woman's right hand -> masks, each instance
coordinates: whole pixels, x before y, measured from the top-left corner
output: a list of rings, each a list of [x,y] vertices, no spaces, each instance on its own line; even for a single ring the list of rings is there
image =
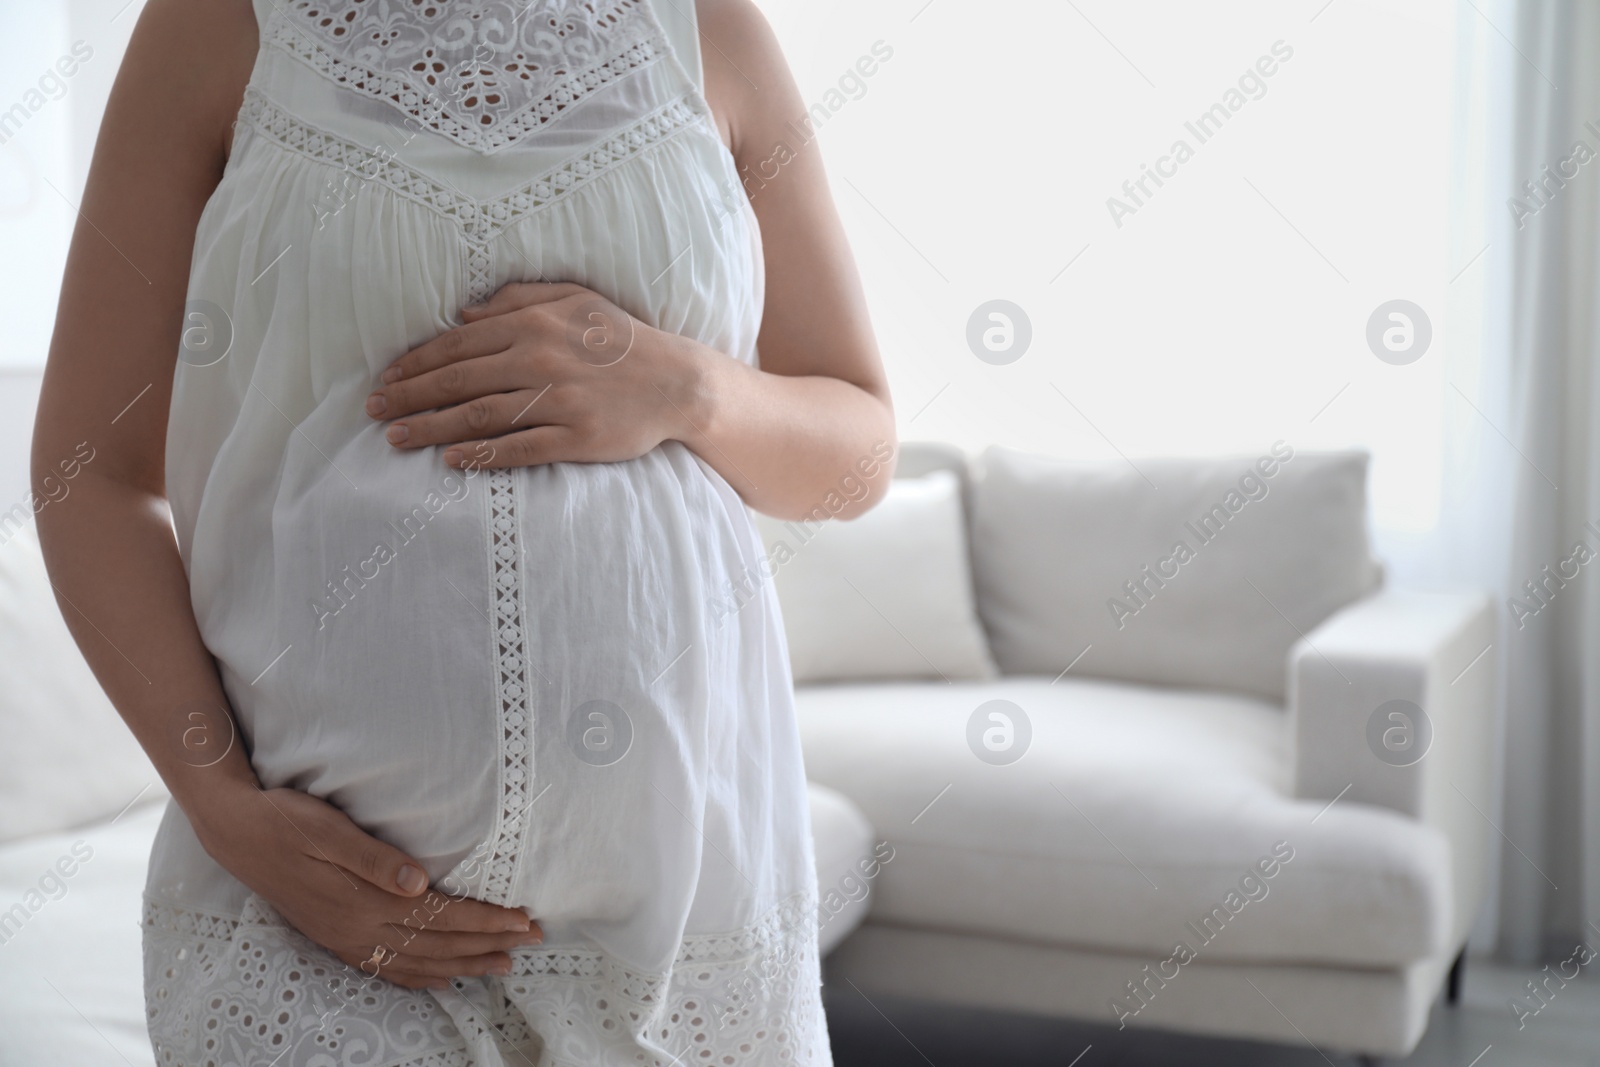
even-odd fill
[[[296,929],[349,965],[408,988],[446,988],[448,978],[509,973],[511,948],[539,943],[543,932],[523,912],[430,889],[421,864],[363,831],[335,806],[292,788],[263,789],[240,786],[208,801],[203,812],[193,813],[197,835],[211,857],[270,904]]]

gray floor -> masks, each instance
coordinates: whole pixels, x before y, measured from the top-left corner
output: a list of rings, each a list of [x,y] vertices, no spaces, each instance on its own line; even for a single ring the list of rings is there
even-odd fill
[[[847,987],[826,989],[825,998],[837,1067],[1214,1067],[1353,1067],[1356,1059],[1309,1048],[1191,1038],[1148,1031],[1118,1031],[1111,1027],[961,1010],[882,997],[866,999]],[[1460,1006],[1436,1006],[1428,1033],[1412,1057],[1379,1061],[1393,1067],[1600,1067],[1600,980],[1581,978],[1571,983],[1537,1016],[1520,1030],[1508,1002],[1534,972],[1474,962],[1469,965]]]

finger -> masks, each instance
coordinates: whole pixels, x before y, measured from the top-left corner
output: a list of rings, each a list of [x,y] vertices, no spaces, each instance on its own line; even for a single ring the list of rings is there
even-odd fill
[[[450,899],[446,906],[437,910],[426,928],[434,931],[472,933],[513,933],[542,932],[541,928],[522,911],[468,898]]]
[[[524,360],[513,359],[504,349],[496,352],[460,360],[378,388],[368,397],[366,409],[370,417],[389,420],[448,405],[461,403],[492,394],[517,390],[528,386],[530,375],[537,372]]]
[[[473,322],[536,304],[551,302],[591,291],[581,286],[569,283],[527,282],[513,282],[505,285],[495,292],[487,302],[465,306],[462,310],[463,321]]]
[[[381,380],[386,384],[410,378],[454,362],[504,350],[515,337],[510,323],[496,319],[476,321],[449,329],[398,358],[382,373]]]
[[[519,909],[504,907],[468,898],[454,897],[437,890],[431,890],[420,899],[381,902],[367,913],[399,938],[400,942],[386,943],[392,949],[405,949],[407,943],[423,935],[456,937],[473,936],[491,939],[481,947],[459,946],[449,955],[469,955],[487,951],[499,951],[526,943],[530,936],[536,940],[542,938],[542,928]],[[430,951],[422,954],[436,956],[444,953]]]
[[[551,385],[540,389],[490,394],[434,412],[423,413],[395,423],[386,430],[386,439],[396,447],[413,448],[470,441],[539,425],[554,414],[548,393]]]
[[[445,463],[450,467],[480,469],[503,469],[539,465],[562,461],[576,461],[577,434],[570,426],[551,424],[481,441],[466,442],[450,447],[444,454]]]
[[[516,948],[529,947],[542,943],[542,932],[536,927],[526,932],[500,933],[478,933],[446,932],[429,929],[419,930],[408,925],[391,929],[390,943],[403,954],[437,960],[477,956],[494,953],[504,953]]]
[[[417,897],[428,890],[429,881],[422,864],[405,853],[364,832],[342,812],[329,807],[317,834],[316,855],[357,876],[380,889],[407,897]]]

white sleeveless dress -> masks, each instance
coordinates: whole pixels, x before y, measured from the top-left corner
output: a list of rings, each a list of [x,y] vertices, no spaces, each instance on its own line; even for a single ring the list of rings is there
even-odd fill
[[[703,97],[692,0],[255,0],[261,43],[224,176],[197,226],[184,350],[177,365],[167,445],[167,487],[200,630],[216,659],[259,778],[328,799],[366,829],[420,859],[438,888],[524,909],[544,924],[545,944],[516,952],[509,977],[459,980],[440,993],[409,991],[345,966],[305,938],[204,854],[181,810],[169,805],[150,863],[144,916],[148,1023],[160,1063],[187,1067],[450,1067],[830,1063],[816,952],[816,893],[804,781],[782,627],[759,541],[744,503],[717,473],[675,441],[632,461],[462,473],[445,467],[441,448],[396,451],[362,405],[394,358],[459,323],[458,309],[515,280],[572,281],[596,290],[641,320],[753,364],[764,293],[756,222]]]

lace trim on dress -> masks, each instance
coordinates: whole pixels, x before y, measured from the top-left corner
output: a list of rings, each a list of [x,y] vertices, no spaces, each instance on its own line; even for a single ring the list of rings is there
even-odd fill
[[[389,984],[343,964],[299,934],[256,898],[236,920],[145,900],[147,1022],[161,1065],[220,1067],[283,1059],[284,1067],[310,1062],[367,1067],[464,1067],[466,1037],[485,1037],[516,1050],[542,1039],[553,1067],[581,1067],[614,1062],[620,1046],[646,1041],[669,1051],[668,1059],[639,1052],[629,1059],[641,1064],[803,1064],[819,1060],[826,1046],[820,1030],[820,973],[816,949],[816,897],[806,891],[787,898],[749,926],[731,933],[686,936],[669,976],[635,971],[596,949],[517,949],[510,977],[488,980],[496,1010],[469,1015],[466,1036],[433,995]],[[459,991],[479,980],[456,980]],[[449,996],[459,1011],[467,998]]]
[[[449,4],[428,0],[394,3],[383,0],[296,0],[273,21],[266,39],[341,86],[386,102],[415,121],[467,147],[488,155],[557,120],[587,95],[671,53],[643,0],[596,3],[566,0],[456,0]]]
[[[496,682],[501,730],[500,803],[487,857],[481,898],[494,903],[506,904],[516,880],[519,850],[530,806],[529,789],[535,768],[529,727],[532,709],[526,666],[526,640],[523,620],[520,576],[521,556],[515,482],[512,470],[494,469],[487,472],[493,626],[496,661]],[[487,300],[487,291],[471,293],[474,300]]]
[[[379,183],[401,196],[456,221],[466,236],[477,242],[487,241],[525,216],[561,200],[592,181],[682,130],[703,116],[696,99],[687,94],[641,118],[585,152],[511,192],[483,200],[472,198],[399,161],[388,147],[369,148],[318,129],[286,112],[257,89],[247,89],[238,120],[282,147],[351,174],[357,180]]]

